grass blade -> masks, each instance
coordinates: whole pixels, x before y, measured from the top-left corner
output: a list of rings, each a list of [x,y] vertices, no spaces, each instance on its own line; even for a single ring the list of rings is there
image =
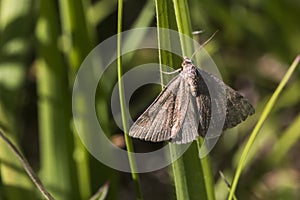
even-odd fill
[[[186,173],[189,192],[190,199],[203,199],[203,198],[211,200],[215,199],[214,191],[213,178],[209,158],[207,157],[201,160],[198,156],[198,152],[201,146],[202,142],[202,138],[198,138],[197,144],[195,141],[184,155],[185,173]],[[191,24],[188,5],[186,0],[173,0],[176,19],[179,32],[191,37],[192,30],[191,28]],[[180,37],[183,55],[192,56],[194,49],[193,44],[190,44],[190,40],[186,37]]]
[[[186,0],[173,0],[174,6],[175,14],[178,30],[179,32],[184,34],[192,38],[191,35],[192,32],[191,25],[189,10],[188,5]],[[180,37],[181,44],[182,48],[183,56],[191,56],[194,50],[193,48],[193,44],[190,44],[190,42],[189,38],[185,37]]]
[[[66,58],[67,58],[70,70],[69,77],[70,80],[74,80],[76,73],[85,57],[91,49],[92,39],[89,37],[86,19],[81,0],[70,1],[66,0],[67,1],[59,1],[61,22],[64,46],[64,50]],[[76,155],[75,159],[77,168],[79,189],[81,198],[86,199],[91,196],[91,184],[89,166],[89,155],[83,144],[81,142],[75,130],[73,129],[75,144],[75,149]],[[83,126],[87,123],[82,122]],[[82,38],[87,38],[83,41]],[[88,127],[83,129],[88,130]]]
[[[251,134],[249,139],[242,154],[237,167],[232,184],[232,186],[227,200],[231,200],[233,198],[237,185],[240,176],[242,171],[251,147],[253,143],[263,124],[270,113],[275,103],[284,87],[293,73],[298,64],[300,60],[300,56],[298,55],[295,59],[291,66],[289,68],[282,80],[268,102],[264,109],[260,118]]]
[[[176,24],[174,20],[175,16],[173,8],[172,0],[168,0],[162,1],[156,0],[155,2],[156,8],[156,12],[158,28],[158,46],[162,48],[162,46],[171,48],[171,44],[170,37],[166,31],[161,32],[159,28],[163,28],[176,29]],[[173,176],[172,176],[175,188],[176,196],[178,200],[184,199],[188,200],[189,196],[188,187],[186,178],[185,173],[184,161],[182,157],[172,163],[172,172]],[[175,61],[171,53],[163,50],[159,47],[159,58],[160,66],[164,65],[169,66],[174,66]],[[170,157],[173,158],[177,153],[177,148],[175,144],[170,144]],[[161,70],[161,84],[163,89],[164,82],[164,78],[162,72],[162,67]]]
[[[0,85],[0,124],[6,132],[10,139],[19,147],[21,146],[21,142],[27,132],[24,129],[24,120],[21,116],[23,111],[21,107],[24,103],[24,97],[27,78],[28,74],[27,72],[32,64],[32,60],[28,58],[34,53],[33,42],[31,35],[34,29],[34,23],[36,12],[36,2],[31,0],[23,0],[16,2],[8,0],[1,0],[0,3]],[[1,176],[0,197],[10,200],[11,199],[30,199],[34,198],[34,187],[25,172],[23,171],[20,163],[7,146],[0,140],[0,172]]]
[[[291,148],[299,141],[300,137],[300,115],[298,115],[294,121],[282,134],[282,136],[275,145],[274,147],[268,156],[268,157],[271,162],[273,166],[279,163]]]
[[[109,188],[109,181],[107,181],[104,185],[100,187],[96,193],[97,194],[95,194],[88,200],[104,200],[107,196],[107,195]]]
[[[129,129],[128,126],[128,122],[125,109],[126,109],[124,91],[122,79],[123,72],[121,54],[121,40],[122,24],[123,4],[123,0],[118,0],[118,23],[117,27],[118,33],[117,40],[117,51],[118,79],[119,92],[120,100],[120,105],[121,109],[122,121],[125,137],[125,140],[128,153],[129,162],[132,174],[133,181],[134,181],[137,194],[137,199],[140,200],[142,199],[141,185],[137,171],[136,165],[134,157],[130,152],[134,152],[132,141],[128,134]]]
[[[55,1],[48,0],[40,1],[40,13],[36,32],[37,36],[39,59],[37,73],[38,103],[39,113],[39,121],[41,169],[41,174],[45,184],[53,196],[58,199],[79,199],[77,175],[75,163],[73,158],[74,140],[70,125],[71,119],[71,106],[70,102],[71,96],[68,81],[68,73],[61,50],[57,46],[60,36],[60,24]]]
[[[43,185],[39,178],[36,175],[30,165],[26,159],[13,143],[9,140],[1,129],[0,130],[0,136],[5,142],[13,152],[17,158],[18,158],[22,165],[25,170],[30,178],[43,195],[47,200],[54,200],[54,199],[51,195],[46,189]]]

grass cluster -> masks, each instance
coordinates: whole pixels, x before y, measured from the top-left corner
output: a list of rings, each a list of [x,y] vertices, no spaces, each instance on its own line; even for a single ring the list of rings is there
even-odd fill
[[[300,85],[298,65],[300,48],[299,3],[292,1],[242,1],[238,2],[197,0],[114,1],[108,0],[95,1],[81,0],[67,1],[39,0],[22,0],[18,1],[0,0],[0,199],[39,199],[43,196],[47,199],[175,199],[183,200],[194,199],[300,199],[300,168],[299,164],[300,112]],[[72,89],[76,75],[84,59],[96,45],[113,35],[129,29],[151,26],[172,29],[191,37],[202,43],[219,29],[218,34],[206,47],[216,62],[226,83],[244,94],[255,106],[256,114],[236,128],[226,131],[212,152],[203,159],[199,159],[199,149],[202,142],[201,138],[193,143],[185,154],[166,169],[146,174],[137,174],[134,157],[128,153],[132,174],[119,172],[100,163],[90,154],[81,142],[73,125],[72,106]],[[175,68],[180,67],[181,60],[169,52],[161,50],[142,50],[121,56],[104,72],[104,76],[100,79],[95,99],[98,119],[106,134],[116,145],[129,151],[143,151],[154,150],[164,144],[151,144],[130,139],[127,135],[129,127],[125,112],[125,98],[121,76],[134,66],[150,62],[155,62]],[[146,86],[147,91],[138,90],[133,97],[139,104],[131,105],[130,110],[134,119],[146,108],[159,90],[151,86]],[[110,99],[113,88],[118,81],[119,89],[121,116],[125,134],[115,124],[110,109]],[[193,55],[194,47],[183,37],[179,37],[182,55]],[[173,46],[170,37],[158,29],[157,46]],[[126,38],[125,45],[137,45],[148,41],[147,34],[132,38]],[[119,37],[115,48],[117,56],[121,54],[123,38]],[[171,156],[177,153],[177,145],[171,145],[169,150]],[[91,129],[82,118],[83,130],[89,132]],[[165,85],[167,77],[161,73],[161,86]],[[192,35],[192,31],[201,31],[201,34]],[[83,114],[86,106],[82,104]]]

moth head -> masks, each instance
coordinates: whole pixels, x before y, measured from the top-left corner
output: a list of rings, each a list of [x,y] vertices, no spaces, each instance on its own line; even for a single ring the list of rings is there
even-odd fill
[[[182,63],[182,67],[184,67],[188,65],[192,65],[193,64],[192,60],[187,57],[184,57],[184,59]]]

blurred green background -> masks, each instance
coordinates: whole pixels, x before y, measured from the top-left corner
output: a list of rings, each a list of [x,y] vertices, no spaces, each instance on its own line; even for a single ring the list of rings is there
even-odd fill
[[[49,191],[57,199],[87,199],[109,180],[109,189],[106,199],[135,199],[135,190],[130,174],[117,171],[103,165],[92,157],[82,145],[73,127],[71,107],[72,103],[71,98],[73,84],[77,71],[86,55],[98,44],[117,32],[117,1],[105,0],[95,1],[83,0],[64,1],[46,0],[0,0],[0,126],[23,152]],[[243,147],[262,110],[295,57],[300,53],[300,1],[292,0],[283,1],[275,0],[221,1],[189,0],[188,3],[193,31],[203,30],[201,34],[194,36],[201,43],[211,36],[216,30],[220,31],[207,46],[226,83],[246,96],[256,109],[256,114],[236,128],[226,131],[210,155],[214,174],[216,199],[225,199],[228,189],[217,171],[222,171],[230,182]],[[260,132],[247,163],[247,167],[240,179],[236,195],[240,199],[300,199],[300,82],[298,69],[284,90],[273,111]],[[17,160],[3,141],[0,141],[0,199],[40,199],[41,197]],[[112,65],[105,73],[104,78],[100,80],[96,98],[96,110],[101,124],[112,141],[121,148],[125,148],[123,135],[114,122],[110,110],[110,96],[114,85],[117,81],[117,72],[116,65]],[[123,30],[140,27],[156,26],[155,1],[126,0],[124,4],[123,19]],[[144,199],[176,199],[168,169],[163,169],[152,173],[141,174],[141,184]],[[136,92],[130,108],[133,120],[147,107],[160,90],[159,86],[145,86]],[[124,72],[139,64],[158,61],[158,52],[148,50],[132,53],[128,62],[124,62]],[[158,148],[163,144],[155,144],[134,140],[136,151],[150,151]]]

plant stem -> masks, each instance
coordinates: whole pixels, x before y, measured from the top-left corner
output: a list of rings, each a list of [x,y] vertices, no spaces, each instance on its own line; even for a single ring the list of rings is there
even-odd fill
[[[61,51],[57,46],[59,40],[61,35],[60,19],[57,13],[57,5],[55,1],[47,0],[40,1],[39,12],[39,19],[37,22],[36,30],[37,44],[39,58],[37,66],[37,79],[38,99],[39,129],[41,168],[41,176],[49,190],[57,199],[77,199],[79,196],[79,190],[75,163],[73,158],[74,146],[74,140],[70,125],[72,117],[71,106],[71,95],[69,85],[68,69]]]
[[[271,111],[281,92],[291,76],[292,75],[300,60],[300,55],[298,55],[295,59],[291,66],[289,68],[282,80],[268,102],[264,109],[260,118],[252,132],[248,141],[241,156],[237,169],[235,173],[230,192],[227,200],[231,200],[233,198],[237,185],[240,176],[242,171],[251,147],[253,145],[254,141],[262,126]]]
[[[185,174],[187,181],[189,193],[189,197],[192,199],[206,198],[204,199],[214,200],[215,198],[212,172],[209,158],[207,157],[201,160],[198,156],[199,151],[201,147],[202,142],[202,138],[198,138],[197,144],[193,142],[186,153],[183,155],[185,162],[184,161],[185,169]],[[180,39],[182,48],[183,56],[190,56],[193,54],[194,48],[193,44],[191,44],[191,33],[192,31],[190,18],[188,4],[186,0],[173,0],[178,32],[179,32],[190,37],[183,37],[183,35],[180,35]],[[198,173],[191,173],[195,171]]]
[[[6,143],[16,156],[18,158],[26,172],[32,181],[44,196],[47,200],[54,200],[54,199],[51,195],[46,189],[38,177],[35,173],[26,159],[12,142],[6,136],[3,131],[3,130],[0,129],[0,136],[3,140]]]
[[[121,44],[122,40],[121,36],[122,30],[122,24],[123,4],[123,0],[118,0],[118,25],[117,30],[118,34],[117,39],[117,54],[118,60],[117,58],[118,72],[118,83],[119,89],[120,105],[121,109],[122,121],[125,137],[126,146],[127,146],[129,162],[132,174],[133,181],[134,181],[137,194],[137,199],[140,200],[142,199],[141,185],[137,171],[135,160],[133,154],[130,152],[134,152],[132,141],[128,134],[128,122],[125,110],[126,109],[125,102],[124,91],[122,79],[123,72],[121,54]]]

